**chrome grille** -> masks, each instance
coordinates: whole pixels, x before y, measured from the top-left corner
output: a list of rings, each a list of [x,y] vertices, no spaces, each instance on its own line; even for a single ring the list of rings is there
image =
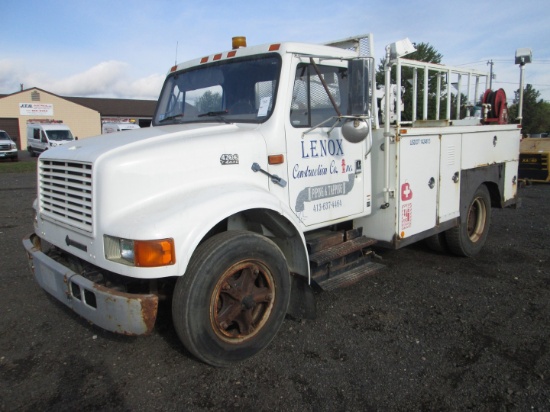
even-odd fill
[[[93,230],[92,211],[93,198],[92,193],[92,165],[88,163],[52,160],[40,160],[39,171],[39,189],[40,211],[43,217],[52,219],[57,221],[89,232]]]

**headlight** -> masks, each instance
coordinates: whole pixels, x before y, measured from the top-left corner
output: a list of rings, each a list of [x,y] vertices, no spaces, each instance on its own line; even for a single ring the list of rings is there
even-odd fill
[[[176,259],[175,254],[174,239],[142,240],[131,240],[104,235],[104,250],[106,259],[123,264],[140,267],[155,267],[171,265],[175,264]]]
[[[10,143],[11,149],[16,149],[17,147],[15,143],[11,143],[11,145]]]

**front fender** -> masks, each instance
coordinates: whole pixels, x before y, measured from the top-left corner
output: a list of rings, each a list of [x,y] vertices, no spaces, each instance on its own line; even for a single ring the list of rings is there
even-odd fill
[[[131,239],[150,239],[173,238],[176,246],[176,265],[169,270],[169,276],[180,276],[184,274],[190,259],[195,250],[208,233],[221,221],[242,212],[253,210],[268,210],[277,214],[288,223],[289,230],[299,239],[300,250],[294,252],[293,262],[300,261],[295,266],[299,267],[300,273],[309,276],[309,269],[305,239],[294,214],[287,206],[265,189],[244,183],[237,183],[212,186],[207,188],[200,188],[167,198],[162,198],[151,201],[145,206],[141,206],[131,213],[126,212],[124,216],[120,216],[108,226],[113,235]]]

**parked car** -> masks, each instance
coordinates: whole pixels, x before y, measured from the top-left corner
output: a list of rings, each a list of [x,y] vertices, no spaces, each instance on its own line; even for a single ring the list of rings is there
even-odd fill
[[[13,161],[18,161],[18,152],[16,144],[11,138],[7,132],[3,130],[0,130],[0,159],[10,159]]]

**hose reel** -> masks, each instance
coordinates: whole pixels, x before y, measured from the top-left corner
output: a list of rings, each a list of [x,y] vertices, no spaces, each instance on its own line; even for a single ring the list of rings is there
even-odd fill
[[[484,94],[482,100],[482,106],[484,109],[484,123],[508,124],[508,111],[505,92],[502,88],[495,91],[490,90],[492,89],[487,89]]]

